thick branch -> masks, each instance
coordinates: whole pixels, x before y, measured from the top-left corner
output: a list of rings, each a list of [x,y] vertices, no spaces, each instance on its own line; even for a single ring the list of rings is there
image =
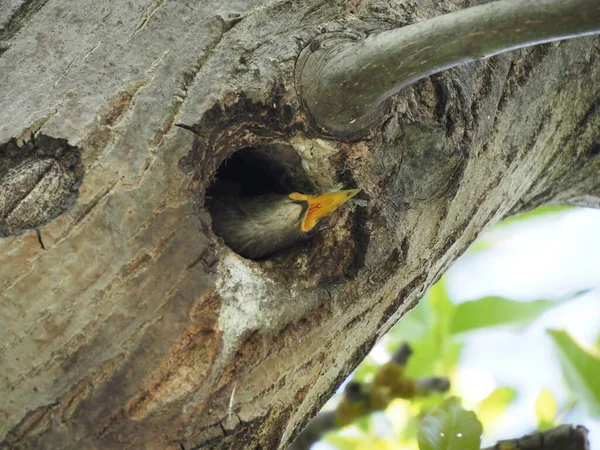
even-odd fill
[[[329,41],[322,41],[319,48],[314,44],[297,71],[302,97],[316,122],[322,129],[335,134],[346,135],[356,133],[368,125],[383,101],[404,87],[432,74],[475,60],[485,58],[514,49],[561,39],[600,33],[600,3],[596,0],[502,0],[466,9],[398,29],[370,36],[358,43],[338,36]]]
[[[499,442],[494,446],[482,450],[499,450],[508,448],[516,450],[589,450],[589,443],[587,438],[588,430],[581,426],[573,426],[565,424],[543,432],[536,432],[517,439],[506,440]]]

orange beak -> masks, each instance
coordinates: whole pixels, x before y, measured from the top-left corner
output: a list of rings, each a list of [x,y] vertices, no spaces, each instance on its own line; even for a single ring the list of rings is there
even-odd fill
[[[308,207],[304,217],[301,223],[301,231],[307,232],[313,229],[320,219],[329,215],[351,198],[360,192],[359,188],[327,193],[315,196],[296,193],[289,194],[289,199],[304,201],[308,202]]]

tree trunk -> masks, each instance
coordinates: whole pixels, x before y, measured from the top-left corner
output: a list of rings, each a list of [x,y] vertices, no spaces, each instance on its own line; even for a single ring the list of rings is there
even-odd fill
[[[241,2],[140,0],[113,2],[50,0],[16,0],[0,5],[0,183],[4,197],[0,197],[0,272],[0,448],[70,449],[79,448],[125,449],[234,448],[284,448],[374,344],[423,294],[486,227],[506,216],[549,203],[600,207],[600,39],[587,37],[529,48],[452,69],[403,89],[389,101],[382,120],[360,139],[343,141],[322,137],[309,121],[295,90],[294,67],[299,54],[318,34],[339,32],[362,36],[420,21],[468,6],[460,0],[344,0],[245,0]],[[238,149],[246,148],[252,164],[237,169],[251,178],[278,174],[290,189],[322,191],[340,187],[361,189],[358,200],[332,217],[329,227],[306,243],[260,261],[245,260],[227,248],[213,232],[203,199],[216,169]],[[174,126],[181,122],[196,133]]]

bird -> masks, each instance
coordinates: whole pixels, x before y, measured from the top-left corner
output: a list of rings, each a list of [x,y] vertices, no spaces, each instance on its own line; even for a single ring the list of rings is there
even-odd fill
[[[212,218],[212,225],[214,233],[223,239],[224,243],[244,258],[256,260],[272,254],[308,239],[317,233],[322,227],[324,219],[358,193],[360,189],[349,189],[315,195],[309,195],[295,192],[285,195],[271,193],[246,197],[228,194],[212,198],[208,208]]]

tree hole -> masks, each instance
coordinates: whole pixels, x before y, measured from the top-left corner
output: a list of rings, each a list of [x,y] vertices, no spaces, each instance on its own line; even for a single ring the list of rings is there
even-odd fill
[[[207,197],[213,199],[234,193],[242,197],[250,197],[268,194],[286,195],[292,192],[313,193],[314,189],[308,177],[301,166],[301,158],[291,146],[280,144],[269,144],[242,148],[234,153],[219,166],[212,182],[207,189]]]
[[[258,251],[244,248],[244,244],[240,244],[237,235],[242,227],[250,225],[251,217],[258,208],[263,200],[270,201],[277,198],[286,199],[291,192],[314,194],[315,190],[309,178],[302,167],[302,159],[290,145],[282,143],[266,143],[242,148],[235,152],[218,167],[213,179],[206,192],[206,206],[213,220],[213,230],[216,235],[222,238],[227,245],[240,255],[250,259],[262,259],[269,255],[260,255]],[[291,239],[291,236],[285,236],[275,218],[271,219],[265,212],[264,225],[264,234],[256,239],[270,239],[269,232],[274,232],[273,239]],[[248,233],[248,247],[252,247],[252,233]],[[298,206],[298,217],[302,208]],[[230,209],[226,212],[222,212],[225,207]],[[226,220],[222,217],[226,213]]]

